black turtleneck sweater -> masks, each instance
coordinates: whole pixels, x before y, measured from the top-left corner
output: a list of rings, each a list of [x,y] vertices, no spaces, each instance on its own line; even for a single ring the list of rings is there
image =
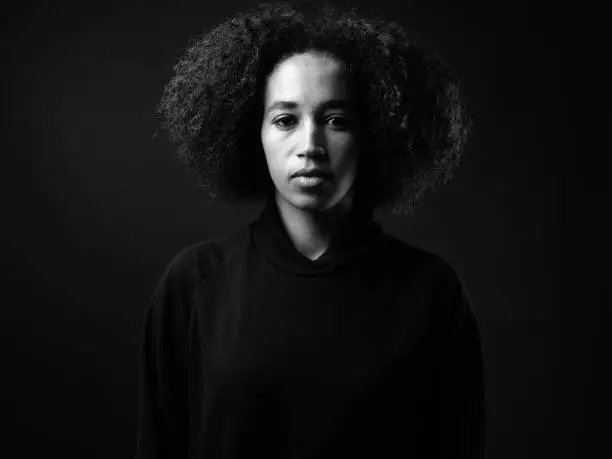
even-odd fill
[[[140,412],[135,457],[139,459],[265,459],[390,458],[484,458],[484,392],[481,344],[476,319],[464,285],[454,268],[441,257],[408,244],[382,231],[380,225],[370,218],[351,216],[342,234],[319,259],[311,260],[296,250],[283,225],[275,201],[269,196],[258,218],[227,237],[199,242],[182,250],[174,257],[156,286],[146,307],[142,347]]]

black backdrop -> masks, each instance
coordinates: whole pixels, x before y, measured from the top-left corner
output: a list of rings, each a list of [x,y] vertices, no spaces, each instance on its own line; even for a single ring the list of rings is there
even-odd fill
[[[258,206],[236,210],[208,202],[173,157],[171,145],[163,138],[154,139],[153,109],[178,57],[192,35],[254,2],[198,2],[64,2],[53,7],[19,3],[2,12],[3,133],[1,140],[2,226],[2,417],[6,419],[0,450],[2,457],[131,458],[136,428],[139,352],[145,301],[174,253],[194,242],[229,231],[257,216]],[[414,218],[384,219],[383,228],[405,240],[440,254],[458,267],[467,285],[481,324],[486,369],[489,459],[605,456],[608,445],[607,368],[610,362],[603,345],[609,271],[604,229],[606,182],[594,178],[607,170],[607,150],[597,144],[607,131],[596,129],[596,116],[587,103],[607,84],[586,52],[599,53],[604,44],[591,40],[584,49],[576,43],[578,18],[560,3],[415,0],[406,5],[390,0],[376,2],[390,18],[414,22],[463,79],[475,120],[475,129],[463,161],[452,182],[427,197]]]

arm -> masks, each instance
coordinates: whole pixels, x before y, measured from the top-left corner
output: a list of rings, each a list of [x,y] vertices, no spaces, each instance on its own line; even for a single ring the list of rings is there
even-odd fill
[[[481,459],[485,457],[485,394],[481,338],[475,314],[465,290],[462,286],[461,281],[457,278],[457,285],[452,289],[446,305],[449,319],[441,340],[440,392],[441,434],[440,442],[441,458],[470,459]]]
[[[189,439],[188,430],[189,425],[187,365],[187,335],[186,331],[188,304],[186,295],[181,293],[186,291],[182,286],[185,276],[173,269],[168,269],[158,284],[146,307],[144,318],[144,334],[141,347],[140,380],[140,394],[135,459],[183,459],[187,457]]]

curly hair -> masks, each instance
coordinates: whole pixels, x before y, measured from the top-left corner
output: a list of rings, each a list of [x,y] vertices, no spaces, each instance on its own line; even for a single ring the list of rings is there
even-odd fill
[[[361,140],[356,187],[360,202],[379,215],[389,210],[392,215],[411,215],[426,191],[448,181],[457,165],[473,123],[460,90],[460,81],[452,76],[448,65],[413,32],[409,33],[399,24],[382,19],[376,15],[367,16],[355,8],[342,8],[325,1],[263,3],[228,20],[191,40],[184,54],[173,68],[173,77],[166,86],[155,113],[162,127],[176,146],[176,155],[212,199],[239,204],[262,199],[274,186],[269,173],[260,138],[266,80],[277,64],[287,57],[311,50],[329,53],[343,63],[347,77],[359,95],[357,103],[365,128]]]

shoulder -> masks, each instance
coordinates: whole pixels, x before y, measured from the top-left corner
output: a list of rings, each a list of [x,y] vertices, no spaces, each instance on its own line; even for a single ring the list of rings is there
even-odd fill
[[[434,314],[438,321],[448,323],[475,322],[475,310],[462,275],[457,267],[452,262],[438,254],[406,242],[392,235],[385,233],[383,247],[381,253],[384,258],[384,266],[388,273],[410,289],[414,289],[426,298],[430,299]]]
[[[218,239],[211,239],[196,242],[182,248],[171,258],[162,275],[158,286],[163,285],[170,287],[191,290],[200,282],[207,277],[222,256],[222,250]]]
[[[223,269],[236,254],[245,250],[248,245],[249,231],[248,226],[242,226],[234,232],[227,235],[211,238],[193,243],[181,249],[169,262],[163,276],[168,281],[181,284],[195,288],[200,283],[216,271]]]
[[[383,232],[381,236],[381,243],[379,252],[380,262],[390,275],[404,279],[411,279],[418,278],[423,282],[427,281],[437,285],[462,283],[458,270],[451,262],[435,252],[428,250],[407,242],[391,234]]]
[[[171,308],[175,310],[183,308],[186,315],[191,303],[192,297],[198,285],[208,278],[217,271],[224,269],[228,260],[236,251],[240,251],[245,244],[246,228],[243,227],[231,235],[211,238],[193,243],[183,247],[170,259],[158,280],[149,301],[149,306],[161,310]]]

